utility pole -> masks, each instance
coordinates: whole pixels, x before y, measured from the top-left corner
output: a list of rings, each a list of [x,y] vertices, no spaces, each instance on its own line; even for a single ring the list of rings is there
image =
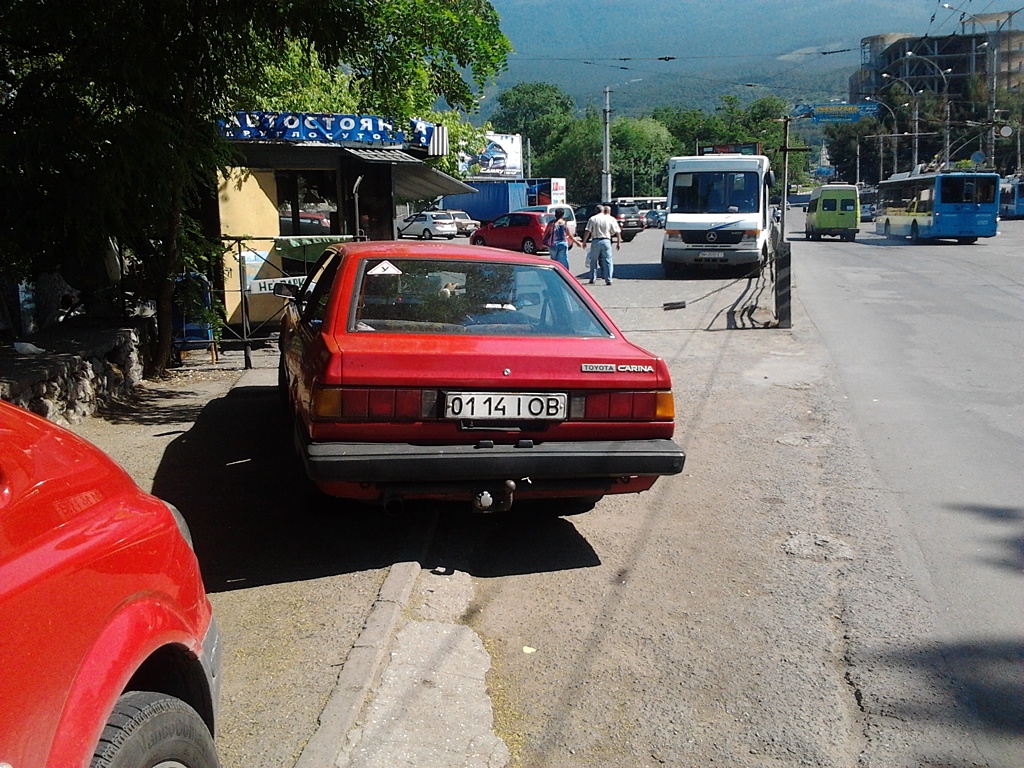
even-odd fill
[[[605,104],[603,112],[603,163],[601,185],[602,201],[607,202],[611,200],[612,194],[611,162],[610,151],[610,133],[611,105],[610,101],[611,87],[606,85],[605,91]]]
[[[776,316],[779,328],[787,329],[792,327],[791,308],[791,246],[786,237],[786,212],[789,190],[789,177],[788,158],[790,152],[807,152],[812,150],[808,147],[789,147],[790,123],[794,118],[787,116],[781,119],[784,125],[783,142],[781,149],[783,157],[783,190],[779,224],[780,231],[775,251],[775,288],[774,295]]]

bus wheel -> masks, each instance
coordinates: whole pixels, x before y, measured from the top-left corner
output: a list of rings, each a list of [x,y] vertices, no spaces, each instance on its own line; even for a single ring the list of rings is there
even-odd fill
[[[919,234],[919,229],[916,221],[912,223],[910,235],[911,242],[915,243],[919,243],[921,242]]]
[[[884,227],[884,237],[887,239],[892,239],[891,229],[890,222],[886,220]]]
[[[960,244],[972,244],[976,242],[978,238],[976,237],[966,237],[962,238],[958,238],[957,241]]]

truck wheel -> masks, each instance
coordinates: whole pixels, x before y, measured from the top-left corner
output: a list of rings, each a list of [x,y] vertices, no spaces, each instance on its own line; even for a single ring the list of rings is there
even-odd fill
[[[212,736],[207,726],[195,710],[180,699],[154,692],[130,692],[121,696],[105,726],[89,768],[135,768],[142,766],[184,766],[188,768],[218,768],[219,764]]]
[[[537,246],[535,241],[531,238],[525,238],[522,244],[522,252],[529,254],[537,254]]]

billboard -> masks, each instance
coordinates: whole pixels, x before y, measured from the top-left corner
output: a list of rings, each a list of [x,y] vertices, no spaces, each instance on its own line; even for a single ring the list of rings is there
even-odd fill
[[[803,116],[810,115],[815,123],[844,123],[857,122],[866,117],[876,117],[879,113],[879,104],[872,102],[858,104],[836,103],[807,105],[807,104],[797,105],[793,111],[794,116]]]
[[[460,171],[470,176],[504,178],[523,178],[523,157],[521,136],[517,134],[503,134],[488,132],[484,135],[487,142],[474,153],[462,155],[460,159]]]

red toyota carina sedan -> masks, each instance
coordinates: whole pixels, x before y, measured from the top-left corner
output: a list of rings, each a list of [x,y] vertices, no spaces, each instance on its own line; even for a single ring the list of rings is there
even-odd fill
[[[3,682],[0,697],[0,764],[23,768],[62,768],[169,765],[209,768],[219,765],[212,737],[218,689],[219,644],[216,627],[184,520],[175,508],[140,490],[123,470],[98,449],[64,429],[8,403],[0,402],[0,668]]]
[[[482,512],[508,509],[514,499],[570,499],[589,504],[606,494],[637,492],[650,488],[659,476],[681,473],[685,455],[673,441],[674,401],[666,362],[626,340],[610,319],[564,268],[548,259],[463,245],[372,242],[328,247],[301,288],[279,283],[276,294],[290,298],[282,324],[280,384],[294,413],[297,445],[309,476],[326,494],[389,503],[408,498],[465,499]]]

